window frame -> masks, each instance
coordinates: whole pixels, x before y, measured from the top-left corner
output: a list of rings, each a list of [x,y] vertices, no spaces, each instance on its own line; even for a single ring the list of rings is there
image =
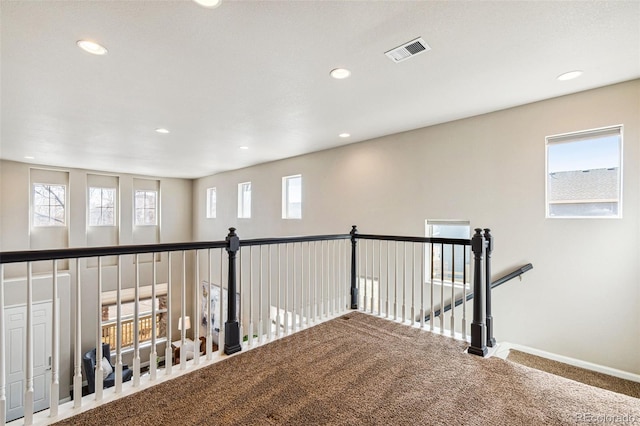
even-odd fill
[[[552,135],[545,137],[545,219],[623,219],[623,173],[624,153],[623,149],[624,145],[624,126],[621,124],[615,125]],[[555,203],[549,201],[549,177],[550,173],[549,168],[549,147],[553,145],[568,143],[578,143],[582,141],[599,137],[614,136],[616,133],[618,137],[618,172],[617,185],[617,201],[611,201],[617,203],[617,214],[613,215],[550,215],[550,205]]]
[[[293,175],[282,177],[282,219],[302,220],[302,175],[300,174]],[[295,178],[299,178],[300,182],[300,211],[299,216],[294,216],[290,214],[289,208],[291,204],[290,201],[290,191],[289,182]]]
[[[31,200],[31,207],[32,211],[31,216],[31,228],[62,228],[67,227],[67,216],[68,212],[66,207],[67,205],[67,185],[63,184],[41,183],[35,181],[32,185]],[[63,188],[64,198],[62,206],[61,204],[63,221],[62,223],[57,223],[52,219],[51,212],[51,207],[59,207],[51,204],[51,197],[49,197],[49,204],[41,206],[36,206],[36,186],[50,187],[59,187]],[[35,219],[37,207],[48,207],[49,211],[48,218],[50,223],[44,224],[37,224]],[[48,190],[50,194],[52,190]]]
[[[240,219],[251,219],[252,195],[252,184],[251,180],[246,182],[242,182],[238,184],[238,208],[237,217]],[[246,193],[248,193],[248,202],[247,204],[244,195]],[[248,186],[249,190],[245,192],[245,188]]]
[[[206,207],[205,216],[208,219],[215,219],[217,216],[217,187],[210,187],[206,189],[206,204],[205,202]],[[211,203],[211,194],[214,194],[214,201],[215,202]]]
[[[112,187],[96,186],[88,186],[87,209],[88,216],[87,223],[89,227],[117,227],[117,188]],[[103,224],[105,223],[93,224],[91,222],[92,214],[91,199],[91,195],[92,189],[100,189],[100,200],[101,202],[98,208],[101,212],[100,216],[102,219],[102,211],[110,209],[102,204],[103,198],[104,200],[103,193],[106,189],[107,190],[113,191],[113,205],[110,207],[113,211],[112,217],[113,221],[111,224]]]
[[[159,191],[155,190],[145,189],[135,189],[134,192],[133,212],[134,216],[133,221],[135,226],[141,227],[148,226],[158,226],[158,217]],[[149,208],[145,206],[139,208],[136,203],[138,193],[145,193],[145,201],[148,193],[155,193],[155,201],[153,209]],[[145,212],[148,210],[152,210],[155,212],[154,217],[155,220],[154,223],[138,223],[138,217],[137,213],[139,209]],[[143,214],[143,219],[147,215]]]

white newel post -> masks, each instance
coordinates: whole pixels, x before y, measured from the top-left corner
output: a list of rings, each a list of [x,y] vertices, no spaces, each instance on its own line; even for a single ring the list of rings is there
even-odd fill
[[[101,334],[102,322],[102,311],[101,307],[102,293],[102,258],[98,256],[98,268],[97,311],[97,322],[95,348],[96,346],[96,361],[94,370],[95,396],[95,401],[101,401],[103,397],[103,380],[102,359],[104,355],[102,349],[102,338]],[[86,374],[91,374],[87,370]]]
[[[81,335],[81,305],[82,301],[81,296],[81,267],[80,269],[81,258],[76,258],[76,286],[75,327],[74,363],[73,397],[74,399],[74,408],[80,408],[82,403],[82,373],[81,364],[82,360]]]
[[[52,374],[51,378],[50,401],[50,417],[54,417],[58,415],[59,401],[59,367],[60,335],[59,312],[58,276],[58,267],[57,260],[53,260],[53,277],[53,292],[52,315],[52,351],[51,368]]]

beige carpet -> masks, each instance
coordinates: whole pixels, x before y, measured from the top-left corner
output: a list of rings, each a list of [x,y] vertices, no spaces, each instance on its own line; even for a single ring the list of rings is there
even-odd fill
[[[631,381],[608,375],[588,370],[515,350],[511,350],[507,360],[543,371],[604,389],[638,398],[640,398],[640,383]],[[637,423],[640,424],[640,419]]]
[[[273,424],[312,425],[558,425],[583,423],[588,419],[640,419],[640,400],[590,386],[497,358],[485,359],[463,353],[465,343],[362,313],[354,312],[170,381],[79,415],[58,424],[65,425],[267,425]]]

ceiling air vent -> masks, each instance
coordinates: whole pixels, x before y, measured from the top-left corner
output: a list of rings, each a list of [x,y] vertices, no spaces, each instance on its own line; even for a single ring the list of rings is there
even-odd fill
[[[396,63],[403,61],[423,52],[431,50],[430,46],[421,38],[418,38],[386,52],[384,54]]]

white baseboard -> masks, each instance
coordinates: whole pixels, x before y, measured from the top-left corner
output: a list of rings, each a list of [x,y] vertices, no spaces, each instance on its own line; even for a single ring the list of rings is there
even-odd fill
[[[585,361],[556,354],[514,343],[506,342],[500,342],[494,356],[504,359],[509,355],[509,351],[513,349],[533,355],[585,369],[605,374],[623,379],[640,383],[640,375],[633,373],[605,366]]]

